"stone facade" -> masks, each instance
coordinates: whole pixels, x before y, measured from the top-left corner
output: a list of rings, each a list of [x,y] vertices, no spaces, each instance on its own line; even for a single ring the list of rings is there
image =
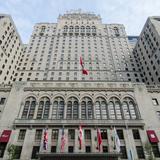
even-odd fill
[[[8,159],[8,154],[7,149],[11,143],[16,146],[16,159],[26,160],[35,159],[47,160],[56,159],[76,159],[80,160],[85,159],[131,159],[147,159],[147,155],[145,151],[145,146],[149,139],[146,131],[153,130],[160,140],[160,104],[160,87],[157,85],[149,86],[141,82],[142,77],[137,64],[137,60],[135,56],[132,52],[137,41],[137,37],[126,35],[124,26],[120,24],[102,24],[100,16],[90,13],[86,13],[79,11],[74,11],[58,16],[58,23],[39,23],[34,26],[34,30],[31,36],[29,44],[24,45],[18,42],[21,42],[15,28],[14,34],[17,34],[17,41],[19,48],[23,48],[22,55],[18,48],[13,47],[17,52],[9,56],[6,66],[10,67],[10,59],[13,63],[14,72],[11,76],[7,71],[8,69],[2,67],[0,81],[0,131],[1,135],[0,140],[0,159],[4,160]],[[4,22],[14,24],[9,16],[0,16],[1,37],[0,42],[0,51],[4,56],[3,45],[6,45],[4,35],[10,35],[3,26]],[[120,139],[121,153],[117,152],[113,139],[114,127]],[[155,158],[160,160],[160,143],[151,143]],[[85,68],[89,71],[89,75],[83,75],[81,69],[79,62],[81,56],[84,62]],[[97,129],[101,129],[102,143],[97,151]],[[48,137],[47,149],[45,151],[43,146],[44,134],[44,129],[47,129]],[[8,141],[4,141],[3,136],[4,130],[10,130],[11,134]],[[82,147],[80,150],[78,134],[79,135],[79,126],[82,126]],[[62,135],[64,130],[64,135],[65,143],[63,151],[61,147]],[[6,50],[5,56],[9,53],[9,47],[14,41],[13,36]]]

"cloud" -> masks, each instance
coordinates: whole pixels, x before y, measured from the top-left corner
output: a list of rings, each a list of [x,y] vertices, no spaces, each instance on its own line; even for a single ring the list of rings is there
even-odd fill
[[[160,1],[158,0],[120,0],[83,0],[77,1],[79,0],[0,0],[0,12],[10,14],[13,18],[20,34],[24,43],[28,41],[32,31],[34,24],[40,22],[57,22],[57,18],[59,14],[63,14],[68,10],[74,9],[78,9],[80,8],[85,11],[92,11],[96,13],[101,15],[103,23],[119,23],[123,24],[126,28],[127,34],[132,35],[139,35],[146,20],[148,16],[160,15]]]

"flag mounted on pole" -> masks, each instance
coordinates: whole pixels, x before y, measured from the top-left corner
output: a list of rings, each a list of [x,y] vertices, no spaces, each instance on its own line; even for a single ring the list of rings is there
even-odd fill
[[[88,70],[85,69],[84,66],[83,60],[81,56],[80,59],[80,64],[82,68],[82,74],[87,75],[88,75]]]
[[[99,128],[97,128],[97,147],[96,147],[99,151],[100,152],[101,151],[101,147],[102,141],[101,132]]]
[[[66,141],[65,137],[64,128],[62,128],[61,143],[61,152],[64,152],[64,149]]]
[[[82,149],[82,145],[83,133],[82,126],[80,124],[79,129],[79,134],[78,138],[79,142],[79,149],[81,150]]]
[[[119,154],[120,150],[120,146],[121,146],[119,138],[116,130],[114,126],[114,128],[112,134],[113,141],[114,145],[114,150],[116,150]]]
[[[43,144],[43,149],[46,150],[47,150],[48,146],[48,131],[46,127],[44,131]]]

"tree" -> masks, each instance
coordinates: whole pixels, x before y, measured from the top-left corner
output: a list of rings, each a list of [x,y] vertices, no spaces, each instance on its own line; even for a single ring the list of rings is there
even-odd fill
[[[152,147],[150,143],[148,142],[145,143],[145,148],[144,146],[147,157],[147,160],[155,160],[152,150]]]
[[[7,149],[8,154],[9,156],[9,160],[13,160],[15,156],[16,152],[16,146],[12,144],[9,144],[8,148]]]

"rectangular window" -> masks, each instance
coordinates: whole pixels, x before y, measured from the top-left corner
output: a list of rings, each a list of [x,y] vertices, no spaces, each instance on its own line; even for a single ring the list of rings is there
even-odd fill
[[[74,149],[74,147],[72,146],[68,146],[68,153],[73,153]]]
[[[40,141],[42,136],[42,129],[37,129],[35,135],[35,141]]]
[[[158,100],[156,98],[152,98],[152,101],[153,105],[157,106],[158,104],[159,106]]]
[[[68,139],[70,140],[74,140],[75,138],[75,130],[73,129],[69,129],[68,132]]]
[[[0,105],[3,105],[5,102],[6,98],[1,98],[0,101]]]
[[[124,139],[123,130],[118,129],[116,130],[118,135],[119,139]]]
[[[107,130],[105,129],[101,129],[101,135],[102,139],[107,139]]]
[[[59,130],[57,129],[53,129],[52,132],[52,136],[51,137],[52,141],[57,140],[58,140],[58,134]]]
[[[136,146],[136,147],[138,158],[143,159],[145,158],[144,153],[143,147],[141,146]]]
[[[90,146],[86,146],[85,150],[86,148],[86,153],[90,153],[91,151],[91,147]]]
[[[15,146],[15,152],[14,159],[20,159],[22,148],[22,146]]]
[[[38,157],[37,153],[39,152],[40,146],[33,146],[32,154],[31,159],[38,159]]]
[[[3,157],[6,147],[7,143],[0,143],[0,158],[4,158]]]
[[[85,139],[87,140],[91,139],[91,130],[85,130]]]
[[[51,153],[55,153],[56,151],[56,146],[51,146]]]
[[[106,153],[108,152],[108,147],[107,146],[103,146],[103,152]]]
[[[139,130],[137,129],[133,129],[132,131],[134,139],[140,139],[140,137]]]
[[[152,144],[152,150],[155,157],[160,157],[160,154],[159,149],[157,144]]]
[[[25,129],[21,129],[19,132],[18,140],[22,141],[23,140],[24,140],[26,132],[26,130]]]
[[[159,120],[160,120],[160,111],[157,111],[156,113]]]
[[[126,147],[124,146],[120,146],[121,154],[121,159],[127,159],[128,157],[127,158]]]

